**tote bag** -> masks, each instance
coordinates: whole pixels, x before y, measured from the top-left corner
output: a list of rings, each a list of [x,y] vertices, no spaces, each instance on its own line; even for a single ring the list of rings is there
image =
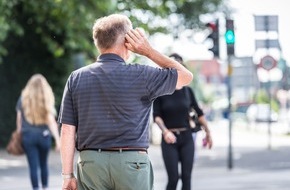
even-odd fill
[[[9,141],[7,147],[6,145],[6,149],[9,154],[16,155],[20,155],[24,154],[24,152],[21,141],[21,133],[20,133],[15,130],[12,134]]]

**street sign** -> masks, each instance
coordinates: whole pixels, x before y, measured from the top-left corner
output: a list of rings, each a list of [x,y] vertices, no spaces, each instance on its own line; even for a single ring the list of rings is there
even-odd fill
[[[266,70],[268,70],[268,71],[274,68],[275,66],[276,68],[277,62],[272,56],[266,55],[268,56],[264,56],[261,60],[260,62],[260,66]]]
[[[263,48],[267,48],[267,49],[271,48],[275,48],[280,49],[280,45],[278,39],[267,39],[263,40],[257,40],[255,41],[256,49]]]
[[[255,30],[258,31],[278,31],[278,16],[276,15],[266,15],[264,16],[255,16]]]

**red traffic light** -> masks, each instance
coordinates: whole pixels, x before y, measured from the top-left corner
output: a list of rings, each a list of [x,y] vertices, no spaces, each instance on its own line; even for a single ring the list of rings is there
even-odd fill
[[[212,31],[216,31],[217,30],[217,26],[216,23],[214,23],[210,22],[212,23],[207,23],[206,26],[207,27],[211,29]]]
[[[215,22],[210,22],[205,25],[209,30],[209,35],[208,33],[207,39],[210,39],[212,42],[212,46],[208,49],[213,53],[214,57],[219,57],[219,23],[217,19]]]

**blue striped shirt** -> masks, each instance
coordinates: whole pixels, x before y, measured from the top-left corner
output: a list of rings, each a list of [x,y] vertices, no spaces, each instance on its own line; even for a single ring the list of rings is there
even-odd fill
[[[97,62],[79,69],[71,73],[67,81],[64,92],[58,120],[59,123],[73,125],[77,127],[77,141],[76,146],[77,150],[102,148],[125,147],[138,147],[147,148],[149,145],[149,120],[152,103],[157,97],[168,94],[172,94],[175,90],[177,79],[177,71],[174,69],[163,69],[137,64],[126,64],[122,58],[115,54],[101,54]]]

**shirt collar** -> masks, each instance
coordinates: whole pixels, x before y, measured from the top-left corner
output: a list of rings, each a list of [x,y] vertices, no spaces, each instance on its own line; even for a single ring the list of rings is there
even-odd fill
[[[105,53],[107,54],[102,54],[98,56],[97,61],[100,62],[116,62],[125,64],[125,63],[124,59],[119,56],[119,55],[111,53]]]

